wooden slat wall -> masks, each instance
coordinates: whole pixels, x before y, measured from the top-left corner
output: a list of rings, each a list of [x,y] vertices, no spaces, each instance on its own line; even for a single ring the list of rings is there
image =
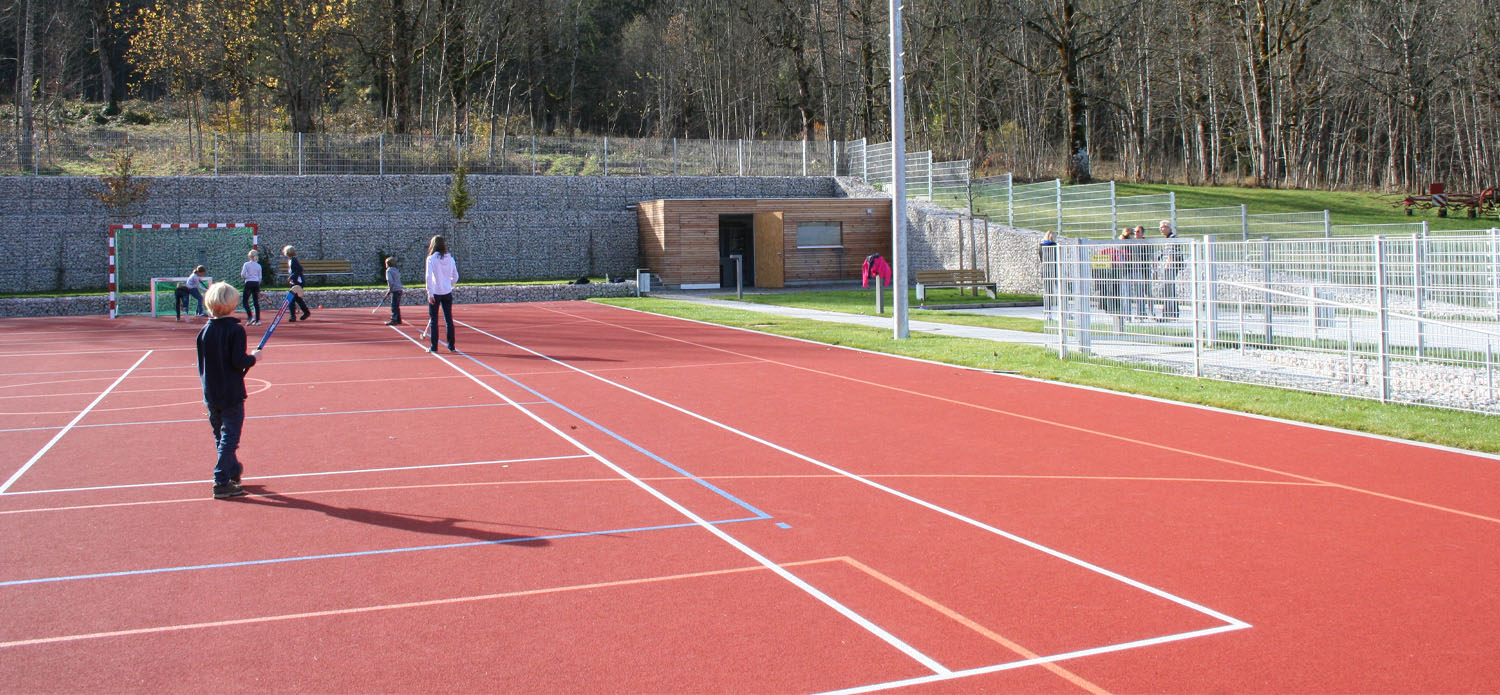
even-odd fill
[[[641,202],[637,208],[639,235],[639,249],[641,266],[661,275],[665,265],[667,242],[663,200]]]
[[[890,199],[706,199],[702,200],[660,200],[641,203],[637,211],[641,222],[641,251],[644,264],[659,273],[666,284],[715,283],[719,282],[719,215],[779,211],[784,213],[784,268],[786,282],[793,283],[856,279],[865,256],[875,252],[890,257]],[[843,248],[835,249],[797,249],[796,244],[796,225],[802,221],[837,221],[842,223]],[[656,261],[656,253],[662,254],[662,261]]]

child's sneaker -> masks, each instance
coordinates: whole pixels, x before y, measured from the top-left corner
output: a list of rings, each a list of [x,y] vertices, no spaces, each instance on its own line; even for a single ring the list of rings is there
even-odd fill
[[[213,489],[213,497],[216,499],[223,499],[241,496],[245,496],[246,492],[237,483],[232,482],[222,485],[215,485]]]

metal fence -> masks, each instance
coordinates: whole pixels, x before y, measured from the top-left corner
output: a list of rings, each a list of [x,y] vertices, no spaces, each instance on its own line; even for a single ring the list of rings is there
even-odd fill
[[[112,156],[128,147],[133,152],[135,172],[142,175],[180,175],[449,174],[461,159],[470,172],[486,174],[589,176],[835,176],[839,144],[831,142],[739,140],[647,139],[608,137],[552,137],[497,134],[480,137],[382,134],[360,135],[281,133],[249,133],[176,135],[126,134],[102,131],[36,133],[28,137],[10,133],[0,140],[0,175],[98,175],[112,169]]]
[[[1500,346],[1500,229],[1480,235],[1251,240],[1196,239],[1124,241],[1083,240],[1050,248],[1043,270],[1046,328],[1062,357],[1078,351],[1139,368],[1394,402],[1500,414],[1496,377]]]

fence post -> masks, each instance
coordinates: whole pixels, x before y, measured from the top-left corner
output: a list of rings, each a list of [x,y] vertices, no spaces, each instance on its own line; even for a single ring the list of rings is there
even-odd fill
[[[744,139],[740,138],[738,141],[738,176],[743,177],[744,175]]]
[[[1211,235],[1205,235],[1200,243],[1191,243],[1189,247],[1190,277],[1190,293],[1192,312],[1193,376],[1201,378],[1203,373],[1202,366],[1201,341],[1201,320],[1205,313],[1199,306],[1200,271],[1199,256],[1205,256],[1211,239]]]
[[[1492,280],[1491,299],[1491,307],[1496,319],[1500,321],[1500,228],[1491,228],[1490,233],[1490,263],[1489,274]]]
[[[297,134],[297,175],[299,176],[303,175],[303,133],[299,132]]]
[[[1177,211],[1175,199],[1175,192],[1169,190],[1169,211],[1171,227],[1174,231],[1178,229],[1177,215]]]
[[[1389,349],[1387,300],[1387,280],[1384,241],[1384,235],[1376,235],[1373,239],[1375,246],[1377,304],[1378,351],[1379,371],[1379,400],[1384,403],[1389,401],[1389,373],[1390,367],[1388,355]]]
[[[1064,233],[1063,226],[1062,194],[1061,190],[1062,186],[1060,179],[1055,179],[1055,199],[1057,214],[1056,228],[1057,234],[1061,235]]]
[[[608,172],[609,156],[608,137],[607,135],[603,137],[603,151],[602,166],[603,176],[608,177]]]
[[[802,176],[805,177],[808,175],[807,144],[805,136],[801,141],[802,172]]]
[[[384,176],[384,135],[382,132],[378,137],[378,152],[377,154],[378,170],[379,175]]]
[[[862,169],[862,180],[867,184],[869,180],[868,173],[868,147],[867,138],[860,138],[861,147],[860,145]]]
[[[1324,225],[1325,239],[1331,238],[1331,214],[1329,210],[1325,209],[1323,212],[1324,214]]]
[[[219,158],[218,135],[217,131],[214,135],[213,148],[214,146],[214,175],[219,176]]]
[[[1423,293],[1424,285],[1423,272],[1424,258],[1421,235],[1413,234],[1411,238],[1411,245],[1413,282],[1413,288],[1416,322],[1417,355],[1420,360],[1425,357],[1425,323],[1423,319]]]
[[[1013,189],[1014,185],[1013,180],[1013,173],[1007,173],[1006,178],[1007,206],[1007,225],[1012,228],[1015,228],[1013,207],[1014,199]]]
[[[675,136],[672,141],[672,153],[673,175],[675,176],[679,175],[678,162],[678,140]]]
[[[929,202],[934,201],[934,194],[933,153],[930,151],[927,152],[927,198]]]
[[[1240,205],[1242,218],[1242,241],[1248,241],[1248,214],[1247,205],[1243,204]]]
[[[1274,319],[1273,304],[1273,297],[1269,291],[1271,287],[1273,276],[1270,260],[1270,239],[1262,239],[1260,244],[1261,252],[1261,263],[1263,270],[1263,280],[1266,290],[1263,308],[1264,340],[1267,347],[1272,346],[1274,342],[1273,327]],[[1243,342],[1243,330],[1241,339]]]
[[[1204,340],[1211,346],[1217,339],[1217,287],[1215,249],[1213,242],[1213,235],[1204,235],[1203,241],[1204,257],[1204,295],[1205,299],[1204,314]]]
[[[831,174],[834,178],[838,176],[838,166],[839,160],[838,141],[829,139],[831,147]]]
[[[1111,211],[1110,232],[1112,236],[1119,228],[1116,185],[1114,181],[1109,181],[1110,191]],[[1177,228],[1174,223],[1174,230]]]
[[[536,137],[534,134],[530,136],[531,160],[531,173],[533,176],[537,175],[537,162],[536,141]]]

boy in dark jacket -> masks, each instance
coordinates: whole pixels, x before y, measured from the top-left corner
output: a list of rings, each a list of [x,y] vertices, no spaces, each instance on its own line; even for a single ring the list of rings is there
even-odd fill
[[[209,288],[205,303],[212,318],[196,337],[197,364],[210,423],[213,429],[218,455],[214,471],[213,498],[221,499],[245,495],[240,485],[242,466],[236,456],[244,415],[244,402],[247,396],[244,384],[245,373],[255,364],[259,350],[254,354],[246,354],[247,338],[239,320],[232,315],[239,301],[239,292],[231,285],[220,281]]]

